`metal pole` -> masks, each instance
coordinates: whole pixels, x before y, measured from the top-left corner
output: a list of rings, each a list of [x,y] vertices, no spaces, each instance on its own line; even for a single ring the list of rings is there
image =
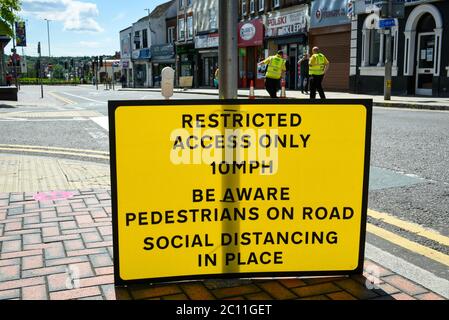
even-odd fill
[[[50,40],[49,23],[50,20],[49,19],[45,19],[47,23],[47,29],[48,45],[48,49],[49,53],[48,64],[46,65],[50,65],[51,51]],[[52,75],[52,71],[49,70],[50,76],[50,82],[52,82],[53,77]]]
[[[112,62],[112,88],[114,92],[115,90],[115,81],[114,66],[114,62]]]
[[[237,90],[238,68],[238,52],[237,35],[238,13],[238,1],[219,0],[219,71],[220,75],[219,80],[219,99],[237,99],[238,94]]]
[[[391,100],[392,75],[392,32],[391,28],[385,29],[386,35],[385,33],[386,39],[386,45],[385,47],[386,51],[385,71],[384,84],[384,100]],[[392,0],[388,0],[387,6],[386,17],[391,19],[392,11]],[[384,4],[385,6],[385,1]]]
[[[45,19],[47,23],[47,30],[48,42],[49,58],[51,57],[51,52],[50,39],[49,24],[49,20],[47,19]]]
[[[38,45],[39,63],[38,77],[39,79],[41,90],[41,96],[42,100],[44,98],[44,94],[43,87],[41,71],[42,69],[41,52],[41,45],[39,41]]]
[[[238,51],[237,36],[238,14],[238,5],[239,1],[231,0],[219,0],[219,99],[237,99],[238,95],[237,78],[238,80]],[[239,264],[235,263],[229,264],[224,263],[228,254],[235,256],[240,252],[240,246],[237,244],[233,246],[226,246],[222,248],[222,267],[223,273],[238,273],[240,269]],[[240,184],[240,179],[239,175],[228,174],[222,176],[222,190],[238,188]],[[237,221],[226,222],[225,220],[222,224],[222,233],[240,234],[240,223]],[[222,202],[223,209],[227,209],[231,212],[240,206],[238,202]],[[237,161],[237,149],[230,150],[226,149],[223,155],[223,161],[229,162],[231,159],[227,159],[228,152],[232,152],[232,161]],[[222,110],[223,113],[239,113],[240,109],[238,105],[226,107],[226,111]],[[222,127],[224,135],[230,128],[232,131],[236,128],[231,127]]]

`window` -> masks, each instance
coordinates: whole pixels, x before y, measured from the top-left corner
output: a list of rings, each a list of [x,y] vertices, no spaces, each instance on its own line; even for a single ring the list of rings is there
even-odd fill
[[[360,70],[362,75],[370,75],[377,76],[383,74],[383,69],[385,65],[386,51],[386,35],[379,32],[380,30],[375,27],[375,23],[378,18],[374,13],[366,18],[363,24],[365,26],[362,30],[361,64]],[[398,36],[398,26],[391,28],[392,36],[392,53],[393,75],[397,74]]]
[[[255,0],[250,0],[250,13],[254,13],[255,11]]]
[[[210,29],[218,29],[217,19],[217,15],[215,9],[213,8],[211,9],[210,10]]]
[[[246,0],[242,0],[242,9],[241,7],[242,11],[242,16],[246,16],[247,12],[247,7]]]
[[[142,48],[147,48],[148,46],[148,36],[147,29],[143,29],[145,30],[142,30]]]
[[[168,27],[167,32],[167,43],[174,43],[175,39],[175,27]]]
[[[265,6],[264,0],[259,0],[258,3],[258,7],[259,11],[264,11],[264,4]]]
[[[183,18],[178,20],[178,40],[183,41],[185,38],[185,20]]]
[[[381,39],[380,35],[375,28],[370,31],[369,39],[370,37],[369,46],[369,54],[368,65],[371,66],[377,66],[379,62],[380,54],[380,47]]]
[[[179,0],[179,7],[181,10],[184,6],[184,0]]]
[[[140,32],[138,31],[136,31],[134,37],[135,49],[137,49],[135,50],[140,49]]]
[[[280,1],[278,0],[273,0],[272,3],[273,8],[276,8],[280,6]]]
[[[187,0],[187,5],[189,8],[192,4],[192,0]]]
[[[193,37],[193,16],[188,16],[187,19],[187,25],[188,39],[192,39]]]

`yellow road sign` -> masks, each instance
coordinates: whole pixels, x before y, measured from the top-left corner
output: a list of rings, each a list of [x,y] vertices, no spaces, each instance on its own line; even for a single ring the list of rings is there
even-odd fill
[[[116,284],[148,279],[154,281],[230,276],[312,275],[358,273],[362,272],[366,220],[372,102],[368,100],[312,102],[289,100],[276,104],[269,100],[191,101],[110,102],[111,162],[115,272]]]

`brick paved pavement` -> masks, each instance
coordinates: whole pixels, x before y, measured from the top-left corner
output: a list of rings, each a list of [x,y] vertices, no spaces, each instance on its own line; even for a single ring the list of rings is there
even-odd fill
[[[427,289],[368,260],[365,261],[365,270],[376,270],[378,279],[366,272],[361,276],[316,278],[212,280],[173,283],[164,285],[135,285],[124,288],[114,288],[110,190],[103,189],[80,189],[72,192],[73,198],[44,202],[38,202],[33,199],[34,193],[0,193],[0,300],[9,299],[41,300],[92,299],[110,300],[121,299],[204,300],[216,299],[251,300],[287,299],[328,300],[376,299],[433,299],[444,299]],[[378,284],[377,288],[372,287],[370,280]]]

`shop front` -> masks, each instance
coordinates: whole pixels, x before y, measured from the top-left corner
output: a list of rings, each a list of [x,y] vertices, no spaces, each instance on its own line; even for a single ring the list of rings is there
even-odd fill
[[[219,38],[218,33],[213,33],[211,34],[199,35],[195,37],[195,48],[197,51],[198,57],[197,84],[201,87],[214,87],[214,81],[215,72],[218,67],[218,54]]]
[[[330,62],[331,66],[323,81],[323,86],[326,90],[341,91],[347,91],[349,87],[350,53],[351,39],[351,28],[350,19],[347,14],[347,0],[325,0],[321,1],[313,1],[311,8],[311,20],[309,34],[309,42],[310,48],[317,46]]]
[[[133,85],[133,77],[132,64],[130,59],[121,59],[120,63],[121,71],[121,76],[122,74],[124,80],[121,84],[125,87],[132,87]]]
[[[392,94],[399,95],[436,96],[449,97],[449,76],[448,72],[449,60],[449,41],[446,40],[449,33],[449,2],[432,0],[407,0],[404,5],[403,14],[397,17],[396,25],[390,29],[393,37],[392,60],[393,64],[392,73]],[[374,13],[362,13],[358,14],[356,28],[353,28],[353,32],[357,31],[357,51],[356,67],[351,74],[350,85],[351,91],[359,93],[383,94],[385,68],[386,46],[385,30],[379,27],[379,17]]]
[[[175,50],[173,44],[165,44],[161,45],[151,45],[152,76],[153,87],[160,87],[161,81],[161,76],[162,70],[166,67],[170,67],[175,69],[175,62],[176,64],[175,55]]]
[[[149,48],[142,49],[133,51],[132,55],[133,65],[133,86],[137,88],[148,87],[152,86],[151,77],[151,66],[150,61],[151,57],[151,53]]]
[[[263,48],[264,34],[264,28],[262,19],[256,19],[239,23],[238,28],[239,67],[239,82],[238,84],[239,88],[248,88],[253,80],[255,88],[261,89],[264,88],[264,79],[262,75],[258,75],[257,68],[257,64],[265,59],[264,46]]]
[[[272,55],[278,50],[283,50],[287,68],[286,77],[286,87],[289,89],[299,89],[299,76],[297,64],[298,61],[308,49],[307,40],[307,31],[309,18],[308,11],[308,5],[299,5],[276,11],[271,12],[264,18],[265,32],[265,39],[267,43],[268,55]]]
[[[176,45],[177,65],[177,74],[179,77],[178,81],[178,85],[183,88],[193,87],[194,68],[195,64],[194,63],[195,51],[193,43],[192,44],[180,45]]]

